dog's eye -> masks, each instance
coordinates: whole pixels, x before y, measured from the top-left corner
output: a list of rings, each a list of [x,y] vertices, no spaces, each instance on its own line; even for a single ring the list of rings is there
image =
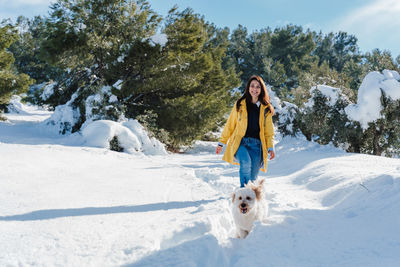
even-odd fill
[[[242,197],[237,198],[240,200],[242,200]]]
[[[248,197],[245,199],[250,200],[251,200],[251,197]]]

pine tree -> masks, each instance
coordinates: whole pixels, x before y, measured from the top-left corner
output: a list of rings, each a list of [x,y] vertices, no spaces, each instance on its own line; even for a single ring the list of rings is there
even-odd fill
[[[17,20],[16,27],[18,30],[19,39],[10,46],[9,51],[12,52],[15,58],[15,66],[19,72],[28,74],[37,83],[42,83],[47,81],[60,79],[64,72],[60,69],[50,65],[39,57],[41,42],[43,42],[43,35],[45,31],[45,19],[39,16],[37,16],[31,20],[21,16]]]
[[[29,86],[33,81],[25,74],[18,74],[15,70],[13,65],[14,61],[13,55],[7,50],[12,43],[16,41],[18,37],[15,30],[10,24],[0,26],[0,112],[4,110],[10,99],[13,94],[19,94],[27,91]]]
[[[367,52],[364,56],[365,64],[366,67],[365,74],[371,71],[382,71],[385,69],[394,70],[398,70],[397,66],[392,57],[391,53],[388,51],[380,51],[379,49],[375,49],[371,52]]]
[[[281,63],[284,67],[287,78],[284,85],[289,90],[298,86],[300,72],[309,72],[316,59],[311,53],[315,47],[312,34],[311,32],[304,33],[300,26],[289,25],[283,28],[279,28],[275,29],[271,37],[271,43],[269,52],[269,56],[272,58],[274,63],[277,62]]]
[[[325,141],[328,129],[327,124],[328,116],[330,108],[328,104],[328,98],[324,95],[317,89],[315,89],[312,95],[311,101],[304,107],[301,113],[298,113],[297,121],[299,122],[299,128],[304,135],[308,141],[315,141],[325,143]]]
[[[145,113],[154,114],[151,118],[155,119],[157,127],[166,131],[168,135],[170,149],[176,149],[183,145],[189,145],[195,139],[201,138],[205,134],[216,127],[220,123],[232,100],[229,90],[240,84],[233,68],[223,70],[222,65],[227,47],[227,42],[222,42],[214,26],[207,24],[204,19],[189,9],[179,12],[173,8],[166,19],[166,25],[162,32],[168,37],[168,42],[161,48],[161,52],[154,59],[158,65],[156,71],[153,67],[152,73],[144,83],[135,93],[135,97],[127,103],[130,116],[134,116]]]
[[[350,88],[355,91],[360,87],[362,80],[362,79],[365,75],[366,69],[362,64],[358,63],[357,63],[352,59],[350,59],[350,60],[346,62],[342,70],[343,77],[346,79],[349,87]]]
[[[103,102],[111,96],[112,92],[108,91],[104,93],[104,88],[109,88],[118,81],[129,76],[129,66],[122,64],[127,57],[132,55],[132,51],[144,43],[149,43],[150,37],[154,35],[155,31],[161,19],[150,9],[148,2],[140,0],[136,1],[112,0],[76,0],[72,1],[64,0],[59,0],[51,6],[52,11],[45,23],[46,29],[40,51],[40,55],[43,60],[68,71],[64,79],[58,80],[52,96],[46,102],[54,107],[69,102],[72,96],[76,94],[70,104],[72,109],[79,111],[80,116],[68,130],[60,129],[61,132],[78,131],[85,121],[91,119],[117,119],[123,112],[123,106],[119,100],[111,102],[113,113],[108,109],[92,107],[96,114],[89,114],[86,109],[88,103],[90,107],[95,102],[86,103],[89,97],[98,94]],[[139,67],[134,58],[129,60]]]
[[[371,154],[380,156],[383,155],[391,157],[392,156],[399,155],[400,151],[400,100],[393,100],[390,98],[382,91],[381,102],[383,109],[381,112],[383,117],[374,122],[369,123],[369,127],[363,133],[362,142],[360,150],[362,154],[363,153]]]
[[[314,33],[314,40],[316,43],[316,47],[312,54],[318,56],[319,60],[318,65],[320,65],[324,62],[328,63],[330,68],[335,70],[340,73],[347,62],[351,60],[358,63],[361,59],[357,43],[357,39],[354,35],[350,35],[345,32],[332,33],[332,32],[324,36],[321,32],[319,33]]]

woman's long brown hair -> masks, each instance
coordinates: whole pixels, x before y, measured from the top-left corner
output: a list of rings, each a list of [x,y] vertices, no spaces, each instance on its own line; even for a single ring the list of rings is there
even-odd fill
[[[252,98],[249,92],[249,88],[252,81],[254,80],[258,81],[261,86],[261,92],[258,98],[259,101],[264,105],[271,111],[272,115],[274,115],[274,109],[271,103],[270,102],[270,97],[268,94],[265,84],[263,80],[260,76],[254,75],[252,76],[251,76],[247,83],[245,90],[245,92],[241,98],[236,102],[236,108],[238,112],[239,110],[241,101],[246,98],[246,107],[249,108],[252,100]]]

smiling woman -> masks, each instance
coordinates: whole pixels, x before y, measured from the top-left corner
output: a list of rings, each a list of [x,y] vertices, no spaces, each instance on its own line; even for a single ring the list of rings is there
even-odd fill
[[[240,186],[244,187],[248,182],[256,180],[259,170],[266,171],[268,153],[271,161],[275,156],[273,141],[274,135],[274,130],[272,122],[272,116],[274,113],[274,109],[270,102],[270,99],[265,86],[264,82],[260,76],[252,76],[248,81],[243,95],[236,103],[222,132],[216,152],[217,154],[221,153],[223,145],[228,143],[227,147],[223,156],[223,160],[233,164],[240,165],[239,173],[240,179]]]

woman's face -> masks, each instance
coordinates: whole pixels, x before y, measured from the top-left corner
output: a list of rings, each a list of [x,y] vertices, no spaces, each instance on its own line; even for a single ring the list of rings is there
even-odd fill
[[[252,80],[250,84],[249,91],[249,92],[253,99],[258,99],[259,96],[261,92],[261,87],[260,83],[256,80]]]

